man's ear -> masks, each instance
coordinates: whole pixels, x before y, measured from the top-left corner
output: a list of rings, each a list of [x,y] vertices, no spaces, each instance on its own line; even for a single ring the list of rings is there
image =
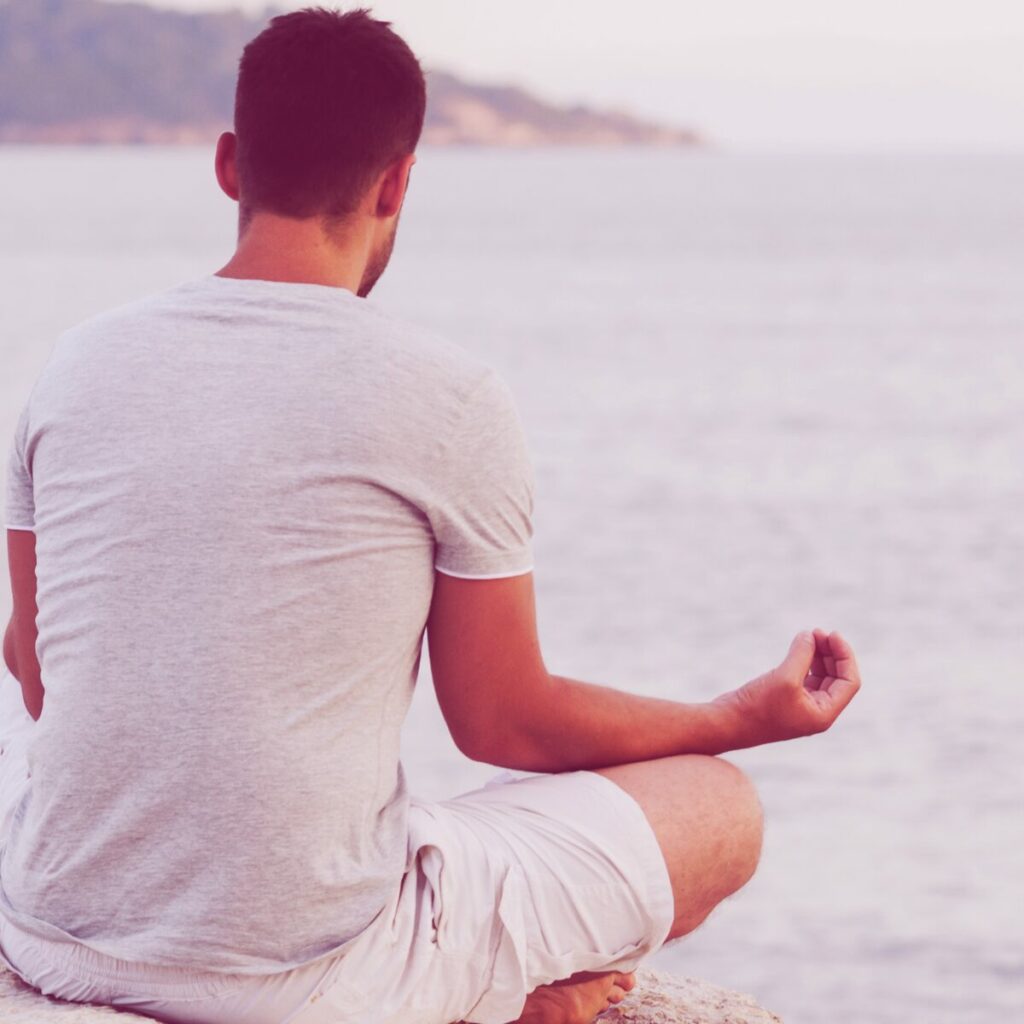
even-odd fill
[[[218,182],[221,188],[232,200],[239,201],[239,192],[235,157],[236,149],[236,137],[233,132],[225,131],[218,138],[215,155],[215,171]]]
[[[416,153],[410,153],[395,160],[383,171],[378,181],[375,215],[382,218],[394,217],[400,210],[404,199],[412,166],[416,160]]]

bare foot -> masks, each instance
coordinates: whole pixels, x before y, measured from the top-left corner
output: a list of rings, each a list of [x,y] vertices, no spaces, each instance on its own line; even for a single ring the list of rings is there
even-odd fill
[[[635,972],[591,972],[583,971],[545,985],[539,986],[528,995],[522,1013],[518,1019],[510,1024],[593,1024],[596,1016],[611,1005],[619,1003],[635,985]],[[454,1024],[467,1024],[463,1020]]]

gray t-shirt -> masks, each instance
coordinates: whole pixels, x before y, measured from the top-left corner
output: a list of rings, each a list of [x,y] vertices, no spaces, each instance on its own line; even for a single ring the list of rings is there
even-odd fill
[[[492,366],[471,352],[338,287],[208,275],[101,313],[60,335],[23,408],[7,461],[6,526],[36,531],[38,653],[46,699],[28,747],[30,781],[0,853],[0,911],[17,926],[43,938],[77,941],[119,959],[221,972],[272,973],[325,957],[362,931],[388,901],[406,867],[408,789],[400,757],[400,733],[416,681],[435,570],[478,579],[530,572],[534,481],[522,427],[510,388]]]

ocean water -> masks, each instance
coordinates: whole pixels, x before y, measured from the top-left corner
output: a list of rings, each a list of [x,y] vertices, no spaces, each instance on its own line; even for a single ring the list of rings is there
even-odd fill
[[[832,729],[821,735],[727,754],[757,782],[767,819],[759,872],[693,933],[656,953],[647,963],[748,992],[792,1024],[1002,1024],[1024,1018],[1024,347],[1024,156],[749,156],[642,150],[423,150],[415,169],[391,265],[372,299],[442,331],[498,364],[516,393],[538,475],[535,543],[538,620],[546,663],[553,672],[655,696],[702,701],[739,685],[779,661],[799,628],[840,628],[857,649],[865,684]],[[0,148],[0,269],[2,273],[0,427],[6,437],[57,332],[92,312],[221,267],[234,249],[235,209],[214,181],[212,148]],[[466,761],[453,746],[432,696],[427,657],[405,733],[404,763],[415,791],[436,799],[481,784],[495,769]]]

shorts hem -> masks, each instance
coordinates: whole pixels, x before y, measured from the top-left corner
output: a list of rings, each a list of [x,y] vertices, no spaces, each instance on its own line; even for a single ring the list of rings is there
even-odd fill
[[[675,919],[675,897],[670,874],[660,844],[648,818],[641,805],[629,792],[607,777],[593,770],[581,769],[579,774],[592,777],[600,788],[612,787],[617,801],[627,808],[636,823],[636,833],[645,837],[639,848],[645,871],[647,905],[650,909],[654,927],[652,945],[645,955],[649,955],[660,949],[667,941]]]

